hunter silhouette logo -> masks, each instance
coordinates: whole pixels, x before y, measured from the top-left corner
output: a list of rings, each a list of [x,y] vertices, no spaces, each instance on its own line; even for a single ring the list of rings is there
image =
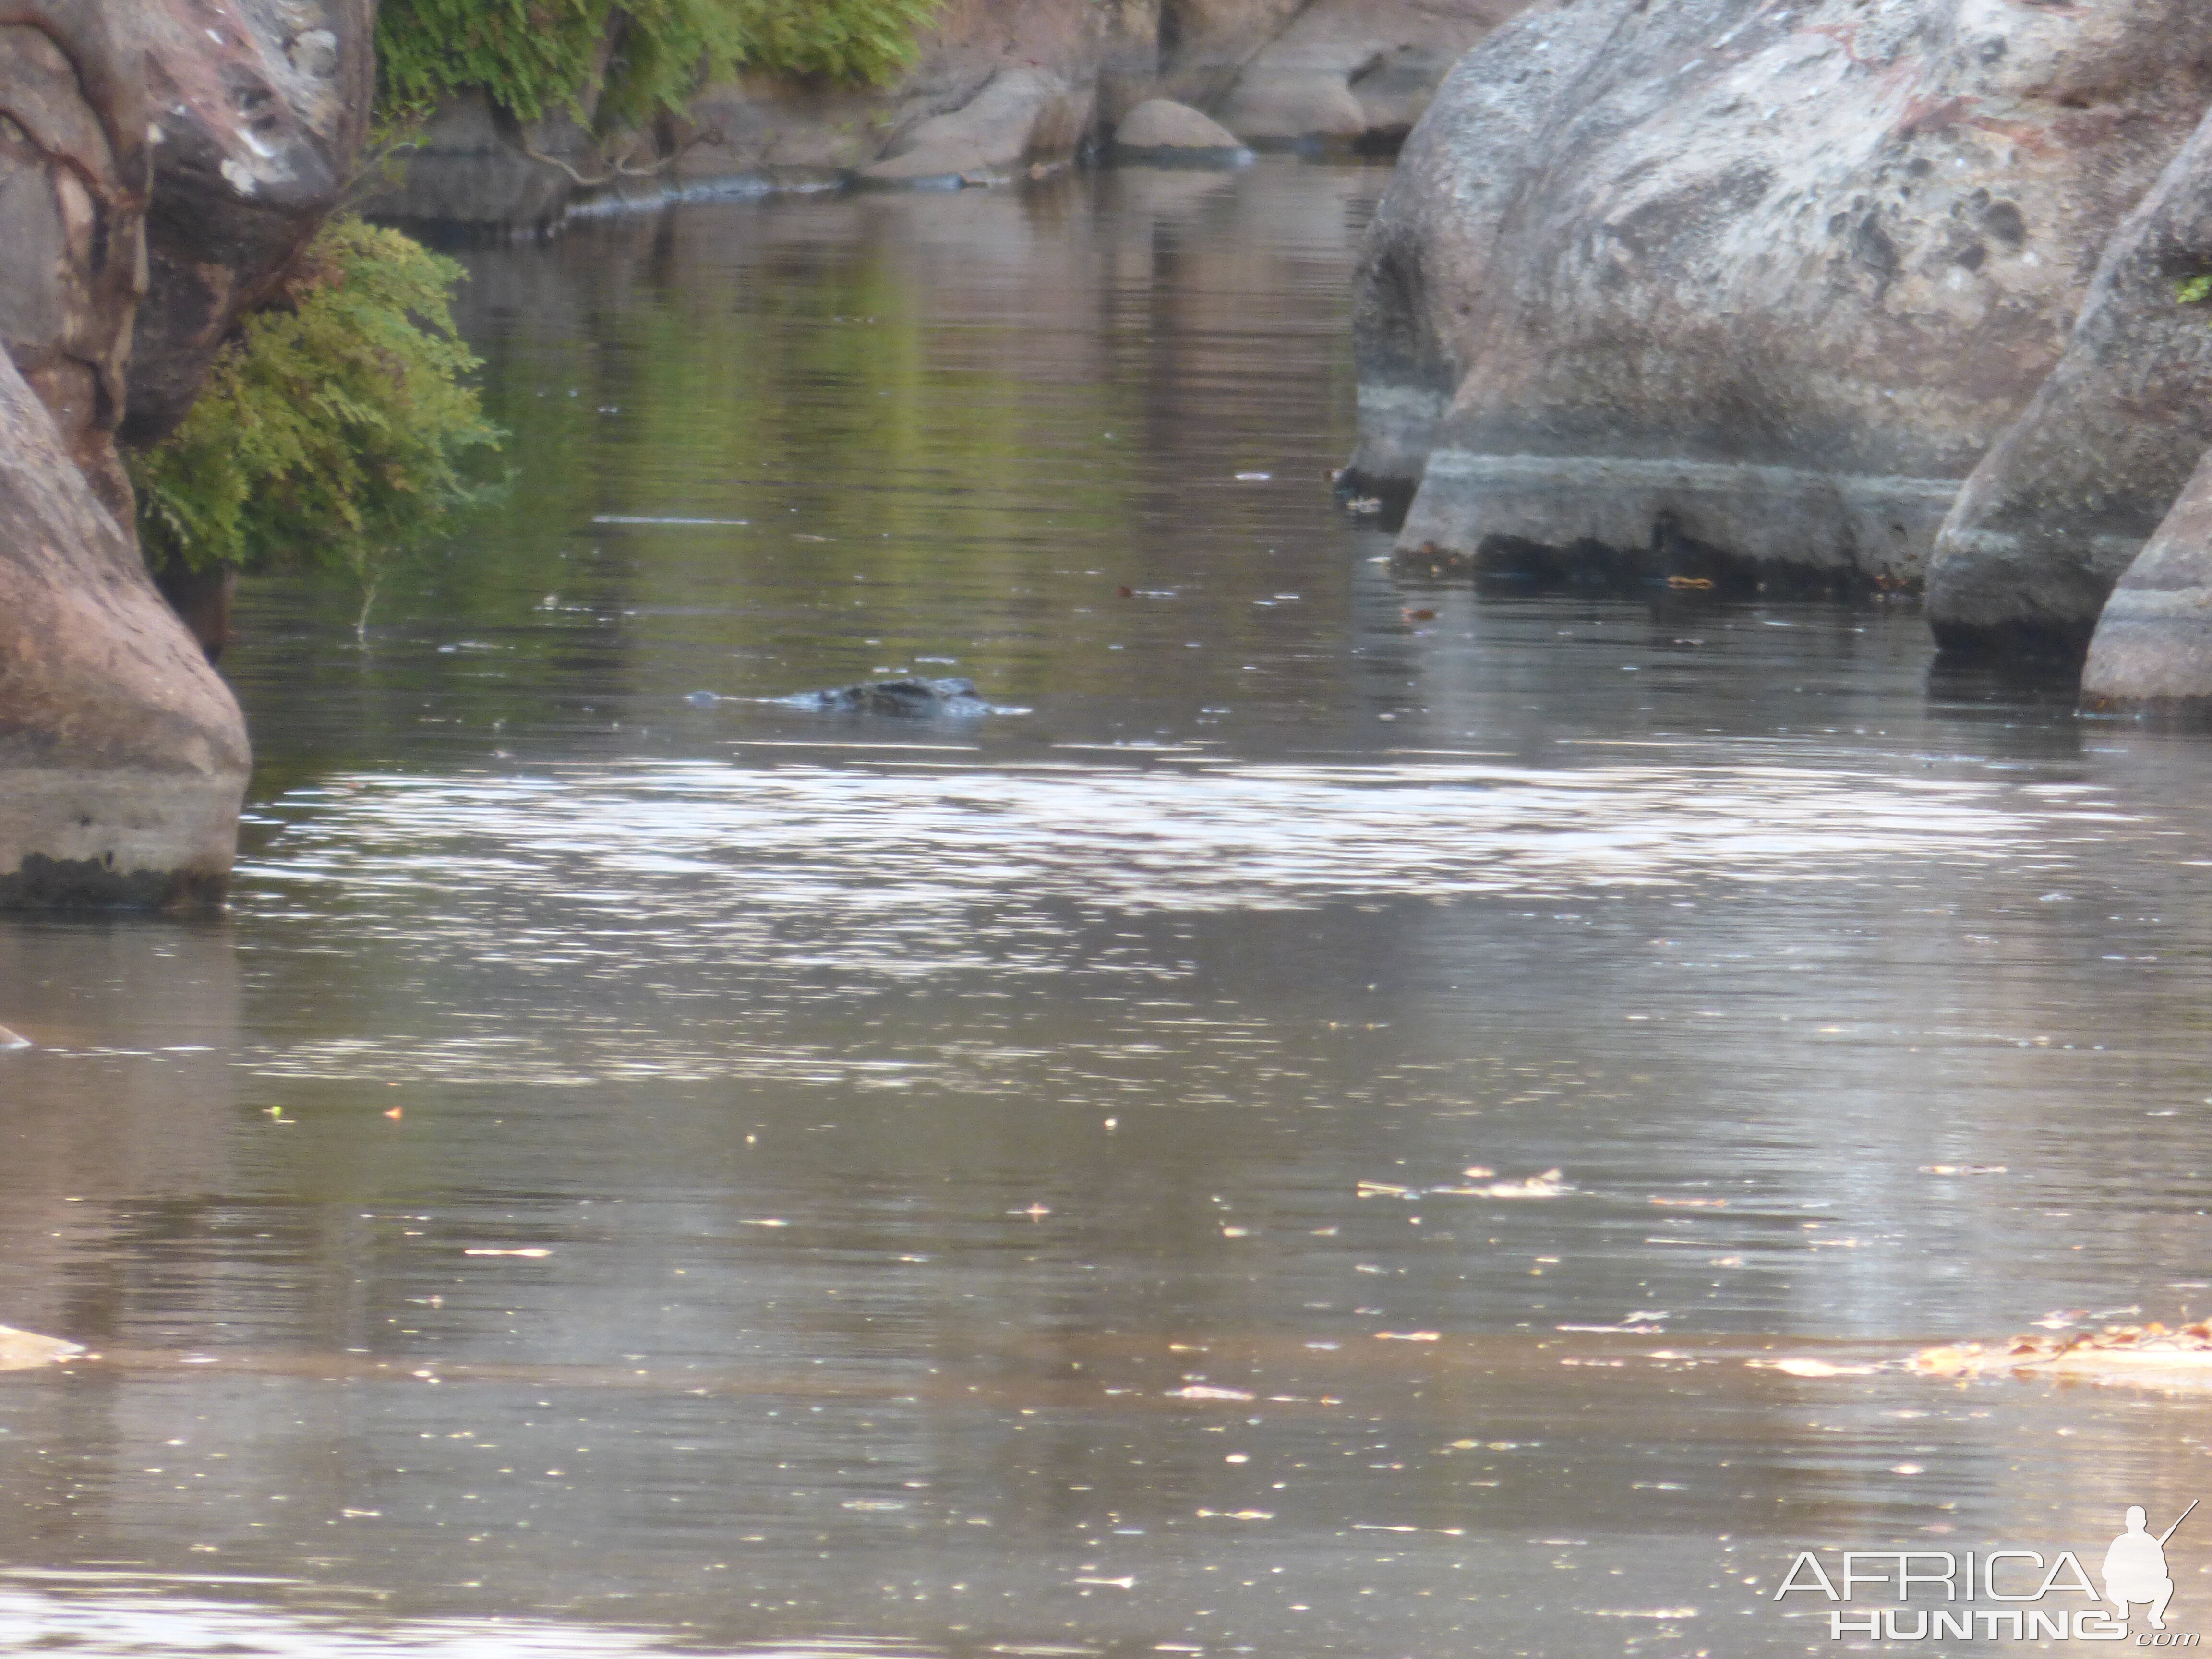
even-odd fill
[[[2148,1622],[2154,1632],[2165,1630],[2164,1614],[2175,1590],[2165,1561],[2164,1545],[2197,1504],[2196,1499],[2165,1532],[2154,1537],[2148,1532],[2146,1510],[2138,1504],[2125,1510],[2125,1530],[2112,1540],[2103,1562],[2102,1575],[2108,1600],[2117,1607],[2123,1620],[2130,1618],[2131,1603],[2149,1603]]]
[[[1880,1600],[1892,1605],[1826,1610],[1832,1641],[1851,1636],[1898,1642],[1952,1638],[1996,1641],[2132,1641],[2140,1647],[2197,1647],[2199,1634],[2168,1631],[2165,1619],[2176,1590],[2165,1547],[2198,1504],[2194,1499],[2163,1532],[2151,1533],[2145,1507],[2131,1505],[2101,1559],[2101,1595],[2076,1553],[2005,1548],[1984,1551],[1842,1551],[1839,1572],[1809,1551],[1800,1551],[1770,1599],[1779,1601],[1795,1593],[1814,1593],[1832,1604]]]

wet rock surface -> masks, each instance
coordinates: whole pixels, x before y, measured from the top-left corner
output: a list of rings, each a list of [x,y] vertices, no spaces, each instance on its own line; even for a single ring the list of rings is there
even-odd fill
[[[1747,0],[1702,0],[1650,9],[1628,0],[1583,0],[1528,11],[1464,58],[1411,141],[1370,240],[1357,290],[1362,437],[1352,474],[1364,486],[1416,487],[1399,548],[1534,570],[1598,562],[1655,576],[1719,562],[1748,572],[1852,583],[1917,577],[1961,483],[2059,362],[2100,251],[2195,126],[2212,94],[2212,19],[2174,0],[2097,9],[1977,6],[1960,0],[1831,1],[1784,12]]]

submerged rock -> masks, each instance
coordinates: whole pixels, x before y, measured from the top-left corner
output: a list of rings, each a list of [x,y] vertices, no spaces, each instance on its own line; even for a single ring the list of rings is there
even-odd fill
[[[908,678],[862,683],[799,695],[780,700],[791,706],[839,711],[909,716],[948,715],[971,716],[991,713],[991,706],[981,700],[972,680],[955,678]]]
[[[1756,0],[1581,0],[1535,6],[1465,57],[1410,140],[1364,250],[1356,301],[1361,434],[1352,475],[1364,486],[1416,486],[1400,550],[1514,567],[1611,563],[1649,577],[1692,566],[1853,582],[1917,576],[1962,482],[2059,361],[2100,249],[2196,125],[2212,94],[2212,15],[2191,0],[2130,0],[2094,8],[1985,5],[1975,0],[1820,0],[1783,9]]]

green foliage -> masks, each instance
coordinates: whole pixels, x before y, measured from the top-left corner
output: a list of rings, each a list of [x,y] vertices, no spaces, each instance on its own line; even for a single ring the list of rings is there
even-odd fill
[[[914,59],[915,32],[934,16],[941,0],[382,0],[377,24],[380,106],[389,122],[419,118],[451,94],[477,88],[525,123],[562,111],[580,118],[598,91],[594,125],[604,132],[636,126],[662,111],[677,112],[702,82],[745,68],[860,83],[885,81]]]
[[[150,564],[256,568],[281,562],[349,571],[370,591],[388,561],[423,539],[472,494],[460,469],[468,451],[497,443],[465,379],[479,364],[455,334],[447,295],[461,269],[397,232],[346,217],[329,223],[312,244],[276,304],[249,315],[239,337],[219,353],[201,396],[174,434],[131,460],[143,544]]]
[[[2177,285],[2177,296],[2183,304],[2198,303],[2212,298],[2212,274],[2197,276],[2185,280]]]

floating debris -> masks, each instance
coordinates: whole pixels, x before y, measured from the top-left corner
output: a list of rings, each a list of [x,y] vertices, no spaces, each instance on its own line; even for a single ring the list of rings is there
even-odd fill
[[[1728,1200],[1720,1198],[1696,1197],[1654,1196],[1649,1200],[1652,1205],[1669,1207],[1722,1208],[1728,1207]]]
[[[1249,1401],[1255,1398],[1252,1391],[1202,1384],[1194,1384],[1167,1392],[1164,1397],[1179,1399]]]
[[[2201,1320],[2173,1329],[2160,1322],[2108,1326],[2065,1337],[2023,1335],[2006,1340],[1940,1346],[1920,1351],[1907,1359],[1907,1368],[1925,1375],[1959,1378],[2005,1375],[2057,1374],[2101,1382],[2189,1382],[2199,1386],[2212,1384],[2212,1321]]]
[[[1368,496],[1354,496],[1345,501],[1343,505],[1346,511],[1355,514],[1366,515],[1378,514],[1383,511],[1384,503],[1381,498]]]
[[[82,1345],[0,1325],[0,1370],[30,1369],[63,1362],[83,1356],[88,1352]]]
[[[1524,1179],[1500,1181],[1480,1186],[1432,1188],[1431,1193],[1440,1195],[1480,1196],[1504,1199],[1545,1198],[1570,1194],[1577,1189],[1563,1180],[1563,1171],[1557,1167]]]
[[[1668,588],[1678,591],[1711,591],[1716,586],[1712,579],[1691,577],[1677,574],[1666,578],[1666,585]]]
[[[1970,1176],[1998,1175],[2008,1173],[2008,1166],[1975,1164],[1934,1164],[1920,1167],[1919,1173],[1940,1176]]]
[[[1848,1376],[1875,1375],[1881,1367],[1873,1364],[1842,1364],[1808,1357],[1788,1357],[1778,1359],[1755,1359],[1747,1362],[1752,1368],[1774,1370],[1790,1376],[1804,1378],[1821,1378]]]
[[[1266,471],[1240,471],[1234,476],[1238,482],[1259,482],[1270,481],[1273,474]]]
[[[552,1253],[550,1249],[539,1247],[505,1248],[481,1247],[465,1248],[464,1254],[470,1256],[507,1256],[536,1259],[549,1257]]]
[[[1375,1333],[1376,1340],[1383,1340],[1427,1342],[1441,1340],[1441,1333],[1435,1331],[1394,1332],[1385,1331]]]

